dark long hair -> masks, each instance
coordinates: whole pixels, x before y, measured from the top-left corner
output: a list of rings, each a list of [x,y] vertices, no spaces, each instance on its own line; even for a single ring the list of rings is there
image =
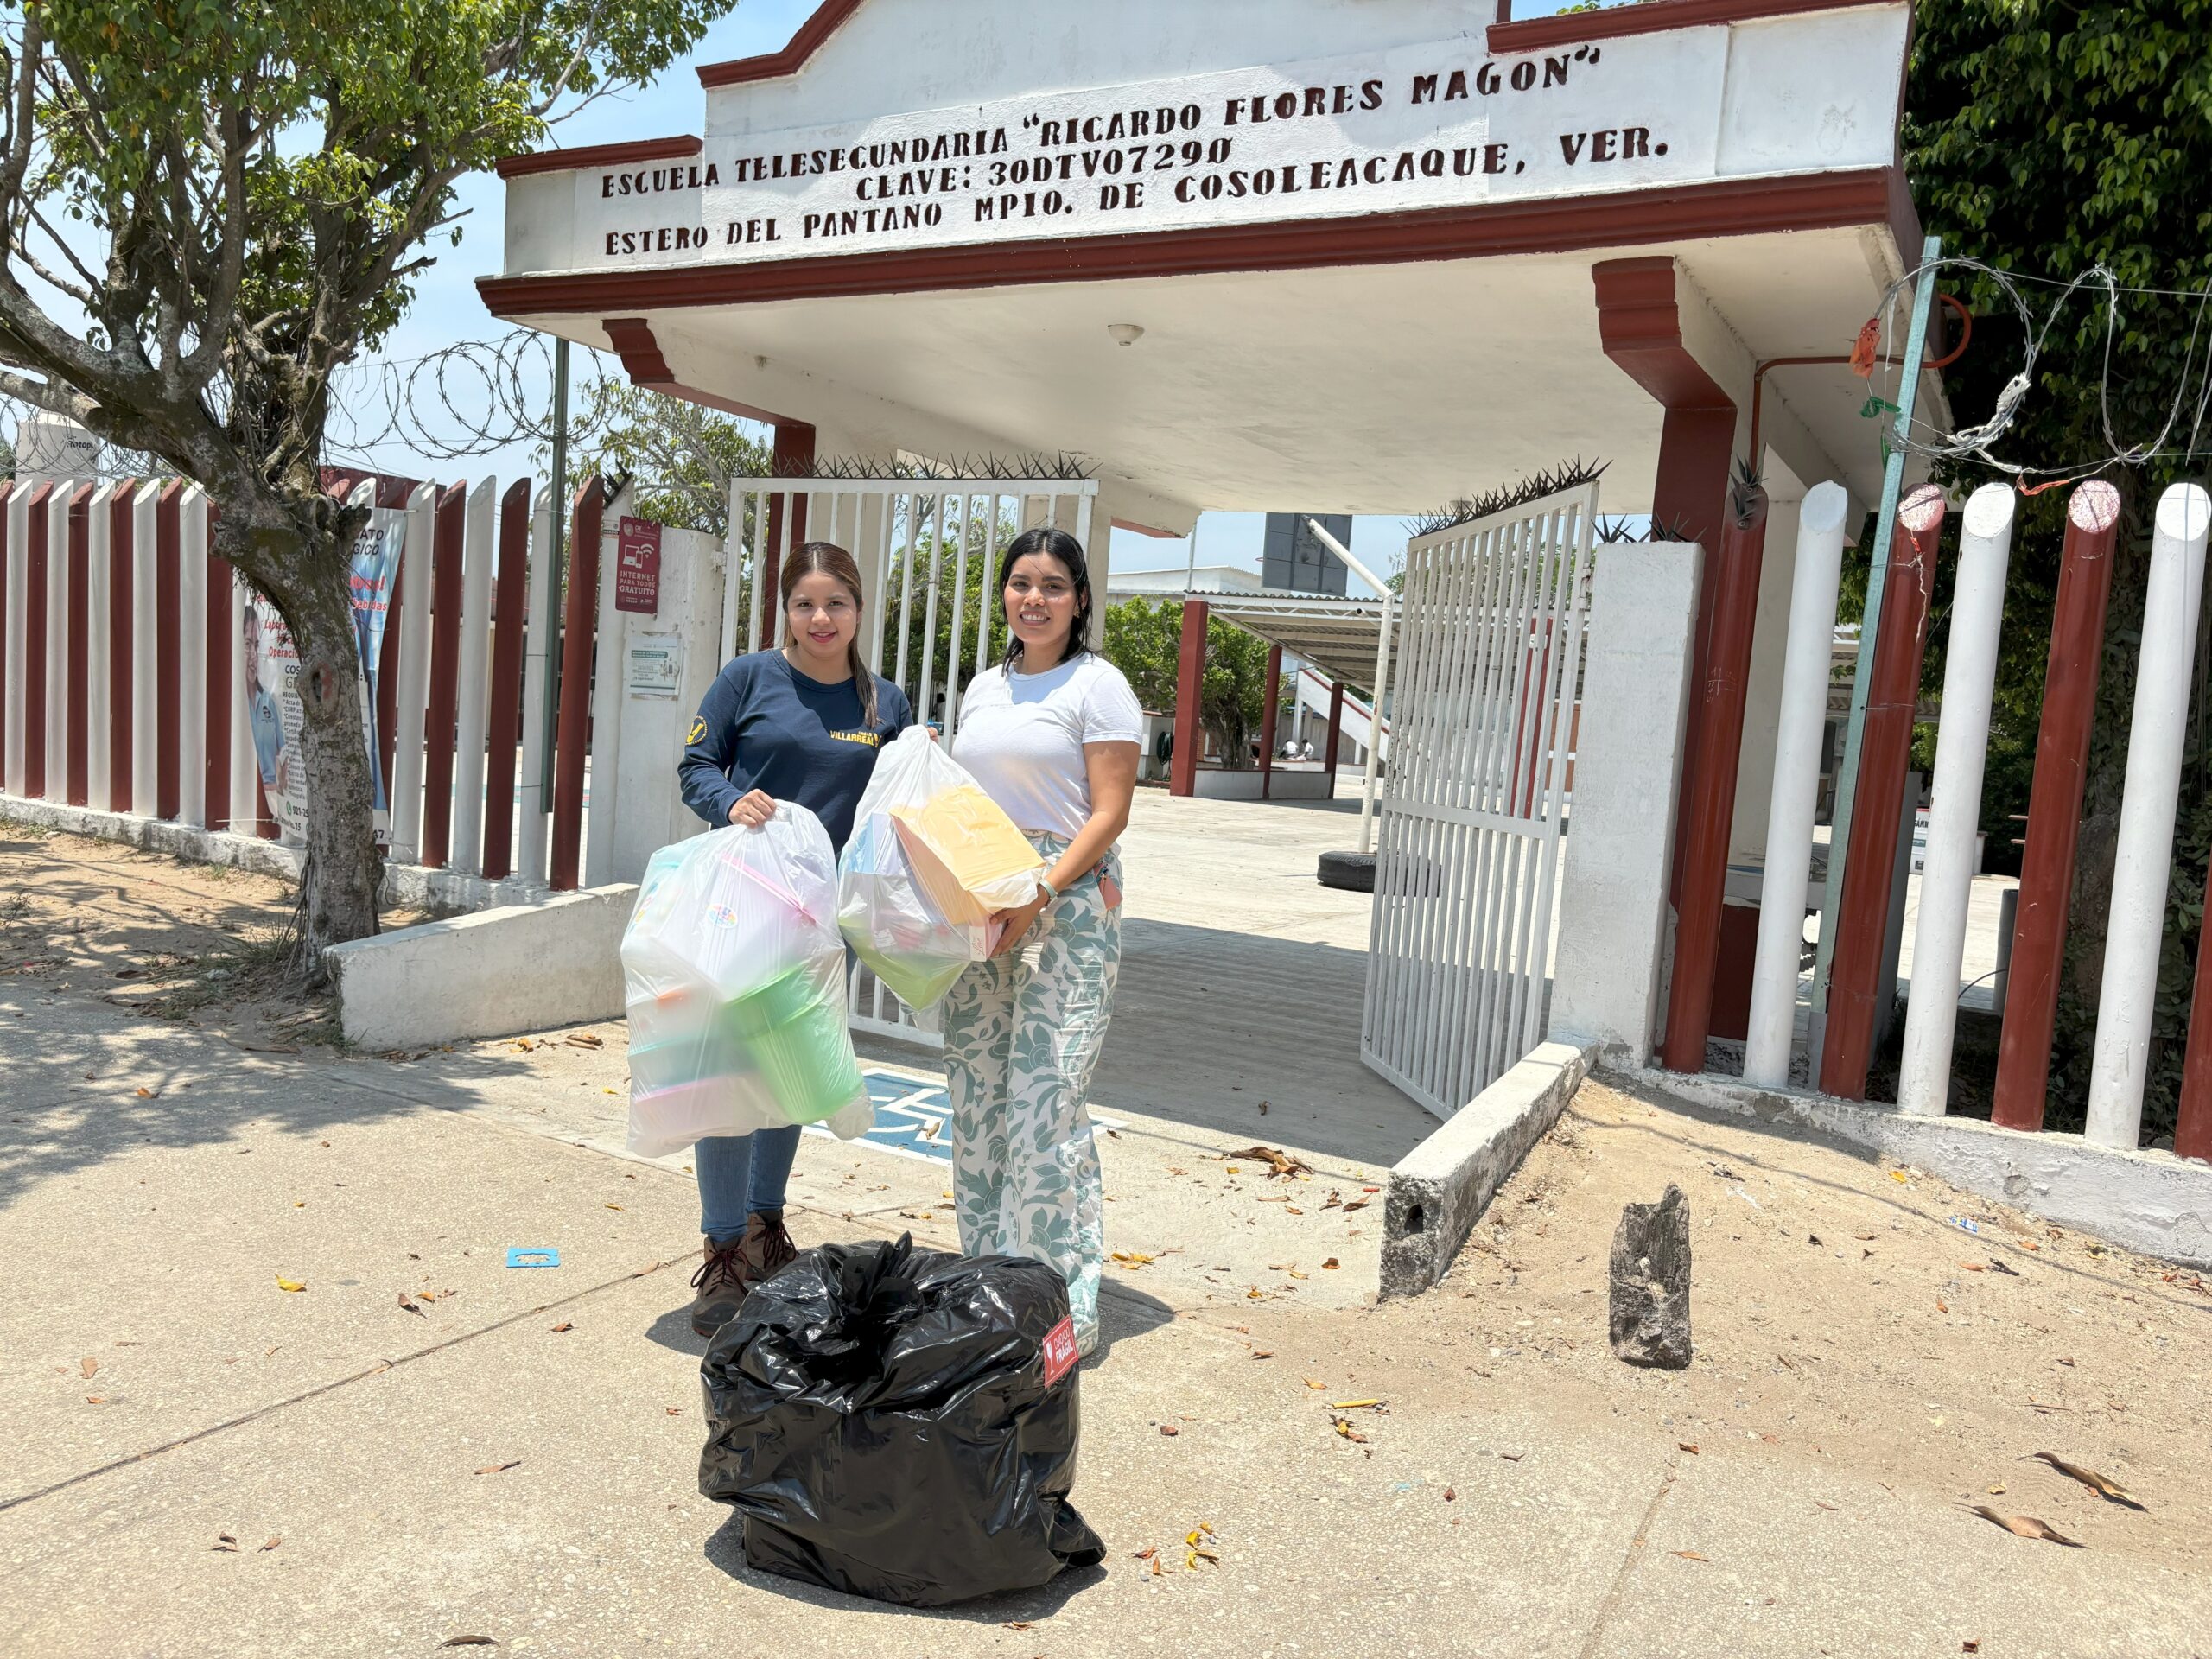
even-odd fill
[[[997,579],[1003,613],[1006,610],[1006,593],[1014,565],[1023,557],[1039,554],[1055,559],[1064,566],[1077,591],[1077,610],[1065,649],[1059,661],[1064,664],[1088,652],[1094,599],[1084,546],[1075,537],[1056,528],[1039,527],[1024,531],[1009,543],[1001,560]],[[1002,665],[1009,674],[1017,652],[1010,649]]]
[[[783,563],[779,584],[781,602],[787,614],[797,583],[808,574],[825,574],[847,589],[855,607],[856,631],[849,644],[849,660],[861,706],[863,727],[872,727],[879,718],[875,677],[868,666],[861,645],[861,626],[865,620],[865,596],[859,569],[850,552],[836,544],[815,540],[795,548]]]

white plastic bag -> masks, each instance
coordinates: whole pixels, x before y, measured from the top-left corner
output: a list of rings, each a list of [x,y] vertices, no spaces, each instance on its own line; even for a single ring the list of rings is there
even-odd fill
[[[779,802],[775,817],[759,830],[726,827],[659,850],[650,861],[621,948],[630,1027],[630,1149],[644,1156],[664,1156],[705,1137],[824,1120],[847,1139],[865,1132],[874,1118],[845,1020],[845,956],[835,925],[835,863],[825,830],[806,808]]]
[[[855,812],[855,829],[840,861],[837,923],[855,953],[912,1010],[925,1011],[940,1000],[966,965],[988,957],[999,931],[988,918],[995,910],[1018,907],[1033,896],[1043,861],[971,777],[920,727],[912,727],[883,748]]]

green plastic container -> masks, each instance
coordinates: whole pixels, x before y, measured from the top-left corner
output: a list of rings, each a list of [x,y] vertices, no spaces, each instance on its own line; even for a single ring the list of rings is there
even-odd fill
[[[808,966],[795,969],[729,1004],[723,1016],[791,1122],[816,1122],[845,1108],[866,1092],[841,998],[835,988],[823,984]]]

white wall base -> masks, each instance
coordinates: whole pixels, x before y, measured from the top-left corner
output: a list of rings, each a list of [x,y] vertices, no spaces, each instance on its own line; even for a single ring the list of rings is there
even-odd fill
[[[2079,1136],[2005,1129],[1975,1119],[1905,1115],[1889,1105],[1847,1101],[1814,1093],[1759,1087],[1734,1077],[1686,1075],[1651,1069],[1633,1069],[1601,1078],[1656,1103],[1808,1130],[1917,1167],[1982,1196],[2014,1205],[2138,1252],[2196,1268],[2212,1267],[2212,1165],[2161,1152],[2112,1149],[2090,1144]]]
[[[337,990],[341,1026],[348,1044],[374,1051],[477,1039],[622,1016],[625,999],[619,945],[638,893],[634,884],[619,884],[404,929],[334,947],[325,953]]]
[[[1261,800],[1262,775],[1256,768],[1243,771],[1202,767],[1197,771],[1193,793],[1197,798],[1254,801]],[[1279,766],[1273,772],[1270,798],[1279,800],[1316,800],[1331,798],[1331,779],[1324,770],[1290,770]]]

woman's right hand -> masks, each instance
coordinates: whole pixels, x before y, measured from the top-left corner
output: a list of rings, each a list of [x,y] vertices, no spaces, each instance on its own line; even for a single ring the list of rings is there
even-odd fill
[[[775,814],[776,804],[773,798],[762,791],[753,790],[733,803],[728,815],[729,823],[734,826],[756,829],[765,825]]]

